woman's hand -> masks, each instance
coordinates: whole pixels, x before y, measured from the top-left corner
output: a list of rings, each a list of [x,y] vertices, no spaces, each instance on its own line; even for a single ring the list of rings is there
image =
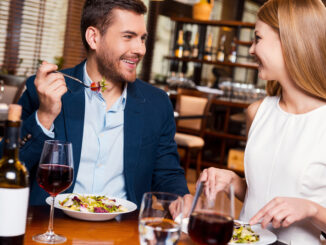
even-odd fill
[[[263,207],[255,216],[250,219],[250,225],[253,225],[257,223],[261,220],[261,226],[265,229],[268,223],[272,223],[273,227],[276,228],[283,227],[287,227],[296,222],[304,219],[309,218],[316,216],[318,209],[314,202],[304,199],[300,198],[280,197],[276,197]]]
[[[218,192],[220,191],[224,191],[227,193],[229,192],[229,188],[230,184],[232,184],[234,188],[235,196],[239,199],[243,201],[245,195],[246,189],[246,184],[245,180],[241,178],[236,174],[232,171],[228,170],[215,168],[211,167],[212,168],[205,169],[201,174],[197,183],[200,181],[204,182],[204,190],[207,196],[208,195],[214,195]]]

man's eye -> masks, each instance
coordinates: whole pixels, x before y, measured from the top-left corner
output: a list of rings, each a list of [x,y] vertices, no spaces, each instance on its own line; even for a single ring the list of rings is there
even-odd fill
[[[132,37],[131,35],[125,35],[124,38],[129,39],[133,38]]]

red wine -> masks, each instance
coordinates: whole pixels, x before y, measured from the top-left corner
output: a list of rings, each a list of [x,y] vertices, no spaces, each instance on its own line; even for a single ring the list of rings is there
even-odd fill
[[[52,196],[55,196],[61,192],[65,190],[71,185],[73,178],[73,169],[70,167],[65,165],[53,164],[40,164],[38,168],[37,177],[37,181],[40,186]]]
[[[195,241],[201,244],[209,244],[226,245],[230,240],[232,236],[233,230],[233,222],[232,218],[221,215],[217,213],[198,213],[194,212],[190,217],[188,228],[189,236]]]

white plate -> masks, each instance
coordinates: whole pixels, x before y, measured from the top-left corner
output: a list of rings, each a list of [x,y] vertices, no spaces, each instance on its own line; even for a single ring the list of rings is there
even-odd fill
[[[102,221],[109,220],[114,218],[118,215],[131,212],[137,209],[137,205],[127,200],[112,197],[108,197],[111,199],[115,199],[117,204],[117,205],[121,205],[125,207],[128,211],[123,212],[105,213],[86,213],[78,211],[70,210],[63,207],[59,204],[59,200],[60,202],[69,196],[74,194],[70,193],[67,193],[69,194],[60,194],[55,198],[55,202],[54,207],[63,210],[64,213],[71,217],[78,219],[90,221]],[[51,205],[52,199],[53,198],[49,197],[47,198],[46,199],[46,203],[50,205]],[[85,195],[96,195],[94,194],[82,194]]]
[[[260,225],[258,224],[256,225],[251,226],[252,230],[260,236],[260,240],[258,242],[252,243],[228,243],[230,245],[234,245],[238,244],[245,245],[265,245],[269,244],[274,243],[277,239],[276,235],[270,231],[265,229],[262,229]],[[188,234],[188,226],[189,218],[184,218],[182,222],[182,229],[181,227],[182,232],[183,232]],[[235,222],[237,222],[241,224],[242,222],[238,220],[235,220]]]

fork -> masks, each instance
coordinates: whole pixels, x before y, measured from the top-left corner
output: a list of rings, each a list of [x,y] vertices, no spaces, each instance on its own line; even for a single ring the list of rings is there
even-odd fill
[[[89,88],[90,88],[90,86],[87,85],[83,82],[77,78],[74,77],[66,74],[59,71],[53,71],[56,73],[62,74],[62,75],[71,79],[78,82],[84,86],[84,87]],[[98,88],[96,87],[92,87],[93,88]]]

